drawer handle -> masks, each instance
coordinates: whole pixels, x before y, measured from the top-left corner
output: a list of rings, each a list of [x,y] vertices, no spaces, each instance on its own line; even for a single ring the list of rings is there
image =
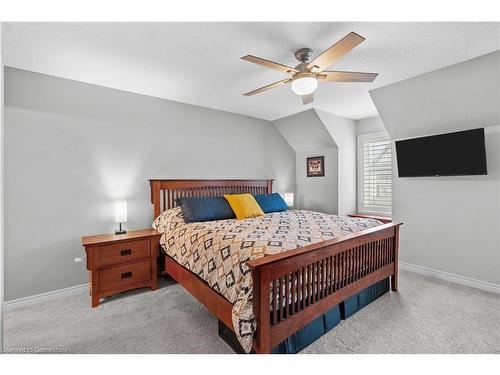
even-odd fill
[[[123,249],[125,250],[121,250],[120,255],[122,256],[126,256],[131,255],[132,250],[130,249]]]
[[[121,277],[122,279],[129,278],[132,276],[132,272],[130,270],[129,272],[125,272],[121,274]]]

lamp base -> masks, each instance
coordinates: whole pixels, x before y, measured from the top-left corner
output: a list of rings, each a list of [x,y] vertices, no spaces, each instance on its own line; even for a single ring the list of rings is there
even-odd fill
[[[122,229],[122,223],[119,223],[119,229],[115,231],[115,235],[125,234],[127,231]]]

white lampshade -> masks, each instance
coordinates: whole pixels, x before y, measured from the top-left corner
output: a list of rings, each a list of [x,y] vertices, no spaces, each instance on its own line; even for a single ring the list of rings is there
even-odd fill
[[[313,77],[304,77],[293,80],[291,86],[293,91],[298,95],[307,95],[313,93],[316,89],[318,85],[317,79]]]
[[[114,200],[113,203],[113,221],[116,223],[120,223],[127,222],[127,201],[125,200]]]
[[[284,199],[286,203],[289,207],[292,207],[294,202],[294,193],[288,192],[286,193],[284,193]]]

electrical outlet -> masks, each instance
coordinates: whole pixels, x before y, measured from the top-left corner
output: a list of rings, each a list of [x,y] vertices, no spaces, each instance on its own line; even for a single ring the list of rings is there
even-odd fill
[[[74,260],[76,262],[80,262],[84,261],[86,257],[84,256],[80,256],[82,257],[75,257]]]

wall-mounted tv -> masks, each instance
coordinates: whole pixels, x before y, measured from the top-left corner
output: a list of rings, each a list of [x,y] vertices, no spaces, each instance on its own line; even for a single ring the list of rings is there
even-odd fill
[[[487,175],[485,141],[484,128],[470,130],[450,133],[411,139],[395,141],[399,177],[449,176],[468,175]]]

